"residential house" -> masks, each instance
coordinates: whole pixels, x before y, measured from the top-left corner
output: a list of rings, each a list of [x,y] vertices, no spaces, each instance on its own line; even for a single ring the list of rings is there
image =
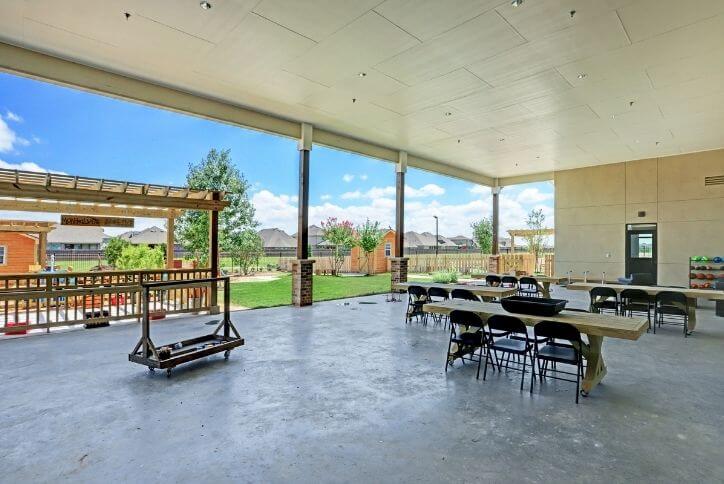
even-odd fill
[[[106,236],[101,227],[90,227],[68,226],[58,225],[53,231],[48,234],[48,251],[63,251],[67,250],[82,251],[97,251],[101,250],[103,242]]]

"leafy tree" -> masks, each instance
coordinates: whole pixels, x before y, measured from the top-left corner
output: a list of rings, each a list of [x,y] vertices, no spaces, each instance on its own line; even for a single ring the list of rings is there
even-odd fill
[[[355,241],[353,225],[350,221],[339,221],[334,217],[330,217],[325,221],[321,222],[324,240],[333,246],[333,274],[338,275],[345,258],[344,250],[349,250],[355,245]]]
[[[122,251],[125,247],[130,246],[130,243],[127,241],[118,237],[112,237],[108,242],[105,248],[105,257],[109,265],[116,267],[119,258],[121,255]]]
[[[123,270],[146,269],[156,269],[164,267],[164,259],[165,253],[161,247],[151,248],[145,245],[129,245],[123,248],[116,262],[116,267]]]
[[[225,192],[225,200],[230,201],[229,206],[219,213],[219,237],[221,249],[228,251],[241,244],[240,239],[244,231],[258,225],[254,218],[255,211],[247,195],[249,184],[233,163],[228,149],[219,151],[213,149],[197,164],[190,164],[187,179],[188,188],[196,190],[213,190]],[[208,264],[209,242],[209,214],[205,211],[186,211],[178,220],[176,227],[176,236],[186,250],[192,253],[194,258],[204,265]]]
[[[535,264],[534,271],[538,271],[539,266],[538,261],[539,254],[543,252],[545,237],[544,230],[546,230],[545,223],[545,216],[542,209],[532,209],[527,217],[526,224],[530,232],[523,237],[527,242],[529,252],[533,253]]]
[[[230,239],[227,249],[231,255],[232,263],[238,263],[244,275],[248,274],[251,268],[259,259],[264,254],[263,247],[263,242],[260,236],[252,229],[245,229],[237,236]]]
[[[383,241],[384,235],[384,231],[380,229],[380,222],[371,222],[368,218],[363,225],[357,227],[355,241],[355,245],[359,246],[365,256],[365,262],[368,274],[370,273],[369,260],[371,255]]]
[[[471,224],[471,227],[473,231],[473,238],[477,244],[482,254],[488,254],[492,253],[493,224],[490,218],[484,217],[484,218]]]

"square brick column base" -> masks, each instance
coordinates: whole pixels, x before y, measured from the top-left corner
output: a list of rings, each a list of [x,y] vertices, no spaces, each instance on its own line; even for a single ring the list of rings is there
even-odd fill
[[[293,305],[298,307],[311,305],[313,301],[313,265],[315,261],[312,259],[306,259],[304,260],[296,260],[292,262],[292,299]]]
[[[391,264],[391,286],[397,283],[407,282],[408,272],[408,258],[404,257],[396,257],[390,258]]]
[[[502,268],[500,262],[500,256],[498,255],[491,255],[489,259],[489,272],[495,274],[500,274]]]

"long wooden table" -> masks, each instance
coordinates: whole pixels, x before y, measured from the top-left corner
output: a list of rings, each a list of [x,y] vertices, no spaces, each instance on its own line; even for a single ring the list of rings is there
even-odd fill
[[[647,318],[632,318],[602,314],[586,313],[570,311],[563,311],[557,315],[550,317],[544,317],[513,313],[504,310],[500,304],[457,300],[426,303],[422,309],[427,312],[447,315],[454,310],[470,311],[479,315],[485,320],[493,315],[508,315],[517,317],[527,325],[532,326],[543,320],[568,323],[578,328],[580,332],[587,335],[587,342],[581,350],[587,361],[586,371],[582,384],[582,394],[587,395],[603,378],[607,372],[602,353],[602,346],[604,337],[632,340],[637,340],[648,328]]]
[[[630,285],[618,284],[601,284],[577,282],[568,285],[567,288],[571,290],[576,290],[589,291],[595,287],[607,287],[615,290],[619,294],[626,289],[637,289],[642,290],[651,296],[654,296],[660,292],[665,291],[679,292],[685,295],[688,300],[688,329],[691,333],[696,327],[696,301],[698,298],[712,300],[724,300],[724,291],[720,290],[715,290],[684,288],[678,288],[655,286]]]
[[[396,283],[392,285],[393,290],[405,291],[411,286],[419,286],[428,289],[433,287],[442,289],[450,293],[455,289],[461,289],[469,291],[478,296],[491,297],[498,297],[496,298],[511,296],[517,294],[517,288],[510,288],[470,285],[416,282],[405,282],[403,283]]]

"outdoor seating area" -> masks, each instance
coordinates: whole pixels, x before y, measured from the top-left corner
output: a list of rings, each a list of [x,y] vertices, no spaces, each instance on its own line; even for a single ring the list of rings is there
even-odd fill
[[[207,480],[232,474],[251,481],[328,480],[332,474],[348,481],[431,480],[435,481],[526,480],[532,467],[549,481],[578,482],[613,474],[628,481],[713,482],[724,473],[719,444],[724,434],[724,421],[719,410],[724,380],[722,375],[724,330],[709,304],[698,309],[699,328],[685,343],[676,330],[645,334],[637,341],[609,338],[603,346],[609,370],[605,380],[577,406],[574,402],[575,383],[547,379],[521,391],[519,372],[488,368],[486,379],[476,379],[477,365],[457,361],[444,373],[449,331],[427,324],[403,324],[406,302],[386,303],[384,295],[320,303],[304,309],[289,307],[231,313],[232,321],[248,342],[225,360],[220,354],[177,368],[170,379],[127,362],[126,353],[138,339],[138,324],[116,325],[98,332],[68,332],[0,342],[4,363],[0,369],[4,384],[4,429],[0,437],[4,480],[21,483],[56,476],[82,481],[100,481],[140,472],[172,482],[188,479]],[[219,317],[184,316],[154,323],[155,342],[162,343],[195,337]],[[569,299],[571,308],[588,308],[588,294],[554,286],[554,296]],[[274,328],[274,344],[267,345],[270,327]]]

